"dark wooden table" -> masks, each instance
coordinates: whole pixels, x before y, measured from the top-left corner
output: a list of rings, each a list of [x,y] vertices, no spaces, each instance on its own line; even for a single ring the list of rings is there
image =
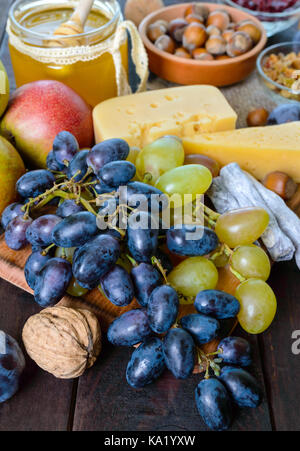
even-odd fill
[[[125,370],[131,351],[127,349],[114,348],[105,343],[103,352],[94,367],[78,380],[59,380],[41,370],[28,358],[25,372],[19,392],[9,401],[0,405],[0,430],[57,430],[144,431],[202,431],[206,429],[196,410],[194,399],[194,390],[200,378],[197,374],[185,381],[175,380],[167,370],[158,381],[144,389],[134,390],[127,385],[125,378]],[[300,278],[295,263],[279,263],[273,267],[270,283],[276,294],[278,301],[278,312],[275,320],[269,330],[258,337],[248,336],[253,346],[255,356],[252,370],[260,380],[265,392],[264,402],[257,410],[245,409],[238,412],[232,430],[255,431],[285,431],[300,430],[299,408],[300,394],[299,374],[300,370],[300,356],[292,353],[292,332],[300,329]],[[21,343],[21,332],[26,319],[39,310],[31,296],[0,279],[0,328],[13,336]],[[249,106],[262,106],[262,94],[255,74],[237,87],[227,88],[223,91],[241,115],[240,125],[243,125],[246,110],[240,107],[242,102]],[[12,89],[14,89],[13,75],[10,63],[5,30],[6,15],[12,0],[0,0],[0,57],[8,68]],[[283,36],[277,36],[274,40],[288,40],[296,30],[290,30]],[[162,81],[153,79],[152,86],[160,85]],[[272,104],[265,94],[264,102]],[[236,333],[246,336],[241,330]]]

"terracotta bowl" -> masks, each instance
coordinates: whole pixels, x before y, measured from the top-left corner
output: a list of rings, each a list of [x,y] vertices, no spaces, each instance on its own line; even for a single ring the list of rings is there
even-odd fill
[[[148,53],[150,70],[155,74],[160,77],[171,82],[187,85],[196,84],[208,84],[216,86],[224,86],[233,84],[242,80],[250,74],[255,68],[257,56],[265,46],[267,40],[266,33],[260,21],[253,16],[240,10],[220,4],[202,3],[210,9],[208,10],[222,9],[227,10],[234,22],[239,22],[246,19],[251,20],[261,29],[262,35],[258,44],[245,54],[228,60],[210,61],[200,61],[184,59],[157,49],[147,36],[147,30],[149,25],[160,19],[168,21],[178,18],[184,17],[184,13],[189,4],[185,3],[171,6],[161,9],[150,14],[144,19],[140,25],[139,30]]]

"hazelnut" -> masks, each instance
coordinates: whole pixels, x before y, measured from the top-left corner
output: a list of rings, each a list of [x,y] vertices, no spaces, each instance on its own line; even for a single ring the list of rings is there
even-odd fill
[[[230,29],[231,30],[235,30],[236,28],[236,23],[232,22],[230,23],[229,24],[227,28],[229,30]]]
[[[206,21],[209,14],[209,9],[205,6],[199,3],[194,3],[188,7],[187,8],[185,12],[185,17],[191,15],[191,14],[195,14],[203,17],[203,21]]]
[[[227,15],[231,23],[232,21],[232,19],[230,13],[229,14],[228,10],[221,8],[217,8],[219,9],[216,9],[212,12],[219,12],[223,13]]]
[[[240,24],[237,28],[237,31],[241,31],[246,33],[250,36],[252,40],[255,45],[260,41],[261,37],[261,31],[258,27],[257,25],[250,21]]]
[[[230,19],[227,13],[223,11],[216,11],[218,10],[211,12],[208,17],[206,25],[208,26],[210,25],[214,25],[223,31],[227,28],[230,22]]]
[[[201,24],[195,23],[191,23],[185,30],[183,36],[183,47],[192,52],[195,48],[200,47],[204,44],[207,38],[207,35],[205,27]]]
[[[235,23],[235,28],[236,32],[239,27],[240,26],[244,24],[244,23],[248,23],[249,21],[249,19],[245,19],[237,23]]]
[[[226,60],[231,59],[228,55],[224,54],[225,55],[219,55],[214,58],[219,61],[220,60]]]
[[[215,56],[224,54],[226,50],[226,41],[220,36],[211,36],[206,42],[205,46],[207,51],[211,54]]]
[[[267,120],[269,115],[269,112],[264,108],[259,108],[252,111],[250,111],[247,117],[247,123],[249,127],[254,126],[263,126],[267,124]]]
[[[187,16],[186,15],[185,19],[189,24],[192,23],[198,23],[203,24],[204,22],[203,18],[201,18],[203,17],[195,14],[191,14]]]
[[[179,43],[183,42],[182,41],[183,34],[185,29],[189,24],[183,19],[180,18],[172,20],[169,24],[168,29],[169,34],[172,38]]]
[[[211,25],[207,27],[206,31],[209,36],[213,36],[218,35],[216,36],[221,36],[221,30],[217,27],[213,25]]]
[[[155,46],[160,50],[169,53],[173,54],[175,50],[175,43],[171,37],[167,35],[161,35],[155,42]]]
[[[174,55],[179,57],[187,59],[191,59],[192,57],[188,51],[184,48],[182,47],[178,47],[175,51]]]
[[[205,155],[199,154],[186,154],[185,156],[184,165],[193,164],[200,164],[208,168],[210,171],[213,177],[217,177],[219,174],[220,170],[220,166],[218,162],[217,162],[213,159]]]
[[[239,32],[235,32],[227,45],[226,50],[228,56],[233,57],[239,56],[247,52],[251,49],[253,45],[252,40],[248,34],[244,32],[238,31]]]
[[[152,24],[148,27],[147,34],[148,38],[153,42],[155,42],[158,38],[166,33],[166,31],[165,27],[156,23],[153,24]]]
[[[155,24],[164,26],[166,30],[166,32],[167,32],[169,24],[169,22],[165,20],[160,19],[156,21]]]
[[[297,189],[294,195],[289,199],[287,203],[288,207],[292,210],[300,217],[300,185],[298,185]]]
[[[197,49],[193,50],[192,55],[195,60],[214,60],[213,56],[206,51],[206,49],[202,48],[195,48]]]
[[[228,43],[232,37],[234,33],[234,30],[226,29],[222,34],[223,39]]]
[[[297,185],[286,173],[279,171],[275,171],[266,175],[263,181],[264,186],[272,191],[276,193],[281,197],[286,200],[291,199],[297,190]]]

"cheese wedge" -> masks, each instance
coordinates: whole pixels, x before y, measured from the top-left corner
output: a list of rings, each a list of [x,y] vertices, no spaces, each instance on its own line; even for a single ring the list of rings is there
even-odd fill
[[[188,138],[184,138],[183,142],[186,153],[197,153],[206,155],[214,159],[223,166],[232,162],[237,162],[241,167],[249,172],[261,181],[267,173],[277,170],[285,172],[298,183],[300,182],[300,121],[274,126],[270,126],[241,129],[230,131],[208,134],[203,134],[196,137]]]
[[[187,136],[192,137],[204,132],[230,130],[235,128],[237,116],[220,91],[213,86],[201,85],[180,87],[145,92],[127,96],[110,99],[101,103],[94,108],[93,114],[96,143],[111,138],[123,138],[132,146],[143,147],[147,144],[164,135],[175,135],[181,137]]]

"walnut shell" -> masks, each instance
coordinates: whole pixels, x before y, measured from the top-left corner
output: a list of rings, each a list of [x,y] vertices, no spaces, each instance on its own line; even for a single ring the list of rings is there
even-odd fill
[[[142,20],[149,14],[155,11],[164,7],[164,4],[162,0],[127,0],[125,6],[124,10],[125,14],[125,18],[132,21],[138,27]]]
[[[86,310],[55,306],[43,310],[39,313],[29,318],[24,326],[22,336],[26,350],[29,355],[40,367],[58,378],[66,379],[78,377],[83,374],[85,370],[93,365],[101,350],[101,331],[99,323],[95,315],[91,312]]]

